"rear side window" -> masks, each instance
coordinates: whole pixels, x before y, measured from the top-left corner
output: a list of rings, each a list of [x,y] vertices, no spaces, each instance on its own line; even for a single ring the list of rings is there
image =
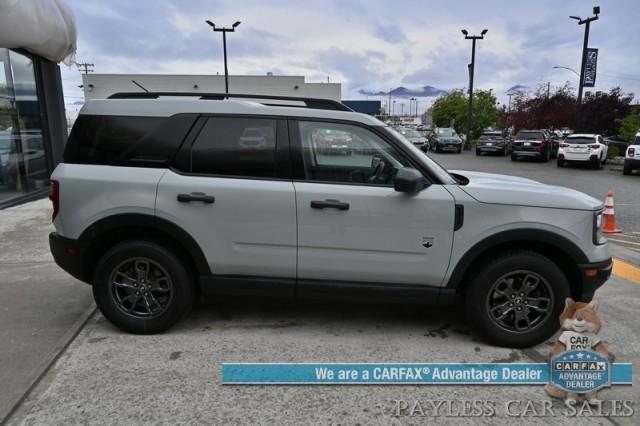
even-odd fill
[[[191,148],[189,162],[185,171],[198,174],[267,178],[276,177],[276,119],[214,117],[209,118],[196,138]],[[180,166],[184,169],[185,165]]]
[[[80,115],[76,121],[72,130],[64,152],[64,163],[149,167],[165,167],[177,150],[196,119],[195,114],[179,114],[169,117],[125,116],[95,115]]]

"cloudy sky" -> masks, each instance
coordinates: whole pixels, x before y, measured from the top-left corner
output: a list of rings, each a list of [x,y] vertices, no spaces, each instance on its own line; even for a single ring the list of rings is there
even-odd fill
[[[399,0],[392,1],[338,0],[311,1],[279,0],[260,1],[228,0],[65,0],[75,13],[79,32],[77,61],[94,63],[96,73],[166,73],[201,74],[223,72],[221,35],[212,33],[204,21],[209,19],[220,25],[229,25],[237,20],[243,21],[237,32],[228,36],[229,68],[231,74],[263,74],[304,75],[310,83],[329,80],[343,83],[343,98],[365,98],[358,90],[386,91],[391,87],[417,88],[428,85],[447,90],[466,87],[471,44],[459,31],[464,27],[474,34],[486,27],[489,31],[484,40],[478,42],[476,60],[476,88],[493,89],[503,103],[507,89],[517,84],[533,88],[539,84],[561,85],[568,80],[576,87],[577,77],[568,70],[553,69],[554,64],[579,69],[584,26],[579,26],[568,15],[590,16],[592,2],[578,0],[550,1],[485,0],[481,1]],[[640,0],[609,0],[602,2],[600,19],[592,24],[589,45],[600,49],[596,90],[607,90],[617,85],[640,96]],[[61,65],[68,107],[82,100],[78,70]]]

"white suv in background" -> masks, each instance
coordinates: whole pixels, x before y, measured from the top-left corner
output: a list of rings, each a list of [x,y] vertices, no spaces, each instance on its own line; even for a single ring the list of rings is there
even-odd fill
[[[628,146],[625,153],[625,157],[623,169],[623,175],[630,175],[632,171],[640,169],[640,132],[638,132],[635,137],[634,143],[632,145]]]
[[[336,101],[243,95],[195,94],[191,97],[149,93],[129,93],[86,102],[71,132],[63,159],[52,175],[51,197],[56,231],[49,236],[53,259],[73,276],[92,285],[95,301],[106,318],[124,330],[136,333],[159,333],[180,320],[200,293],[297,299],[333,299],[441,305],[464,299],[471,326],[493,343],[513,347],[529,346],[543,341],[559,329],[558,318],[567,297],[587,302],[611,274],[612,262],[602,230],[602,202],[577,191],[517,177],[462,171],[448,172],[409,142],[376,118],[354,112]],[[339,155],[323,150],[327,135],[337,135],[352,155]],[[286,100],[290,105],[273,105],[276,99]]]
[[[601,135],[593,134],[571,134],[559,146],[557,161],[557,166],[562,167],[568,163],[578,162],[591,164],[594,168],[598,169],[607,162],[608,146]]]

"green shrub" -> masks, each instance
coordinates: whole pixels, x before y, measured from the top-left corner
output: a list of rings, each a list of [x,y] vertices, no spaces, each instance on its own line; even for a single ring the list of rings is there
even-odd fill
[[[608,159],[611,159],[620,155],[620,152],[618,147],[616,146],[609,146],[607,156]]]

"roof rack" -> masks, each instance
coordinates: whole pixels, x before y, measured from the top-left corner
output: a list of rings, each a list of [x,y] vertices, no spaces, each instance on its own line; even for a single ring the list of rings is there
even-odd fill
[[[239,98],[265,100],[275,100],[296,101],[304,103],[306,108],[345,111],[353,111],[351,108],[339,102],[330,99],[310,98],[269,95],[249,94],[202,93],[187,92],[119,92],[109,96],[108,99],[156,99],[160,97],[197,97],[202,100],[222,100],[232,98]],[[268,102],[258,102],[266,105],[275,106],[300,107],[299,105],[291,105],[275,104]]]

